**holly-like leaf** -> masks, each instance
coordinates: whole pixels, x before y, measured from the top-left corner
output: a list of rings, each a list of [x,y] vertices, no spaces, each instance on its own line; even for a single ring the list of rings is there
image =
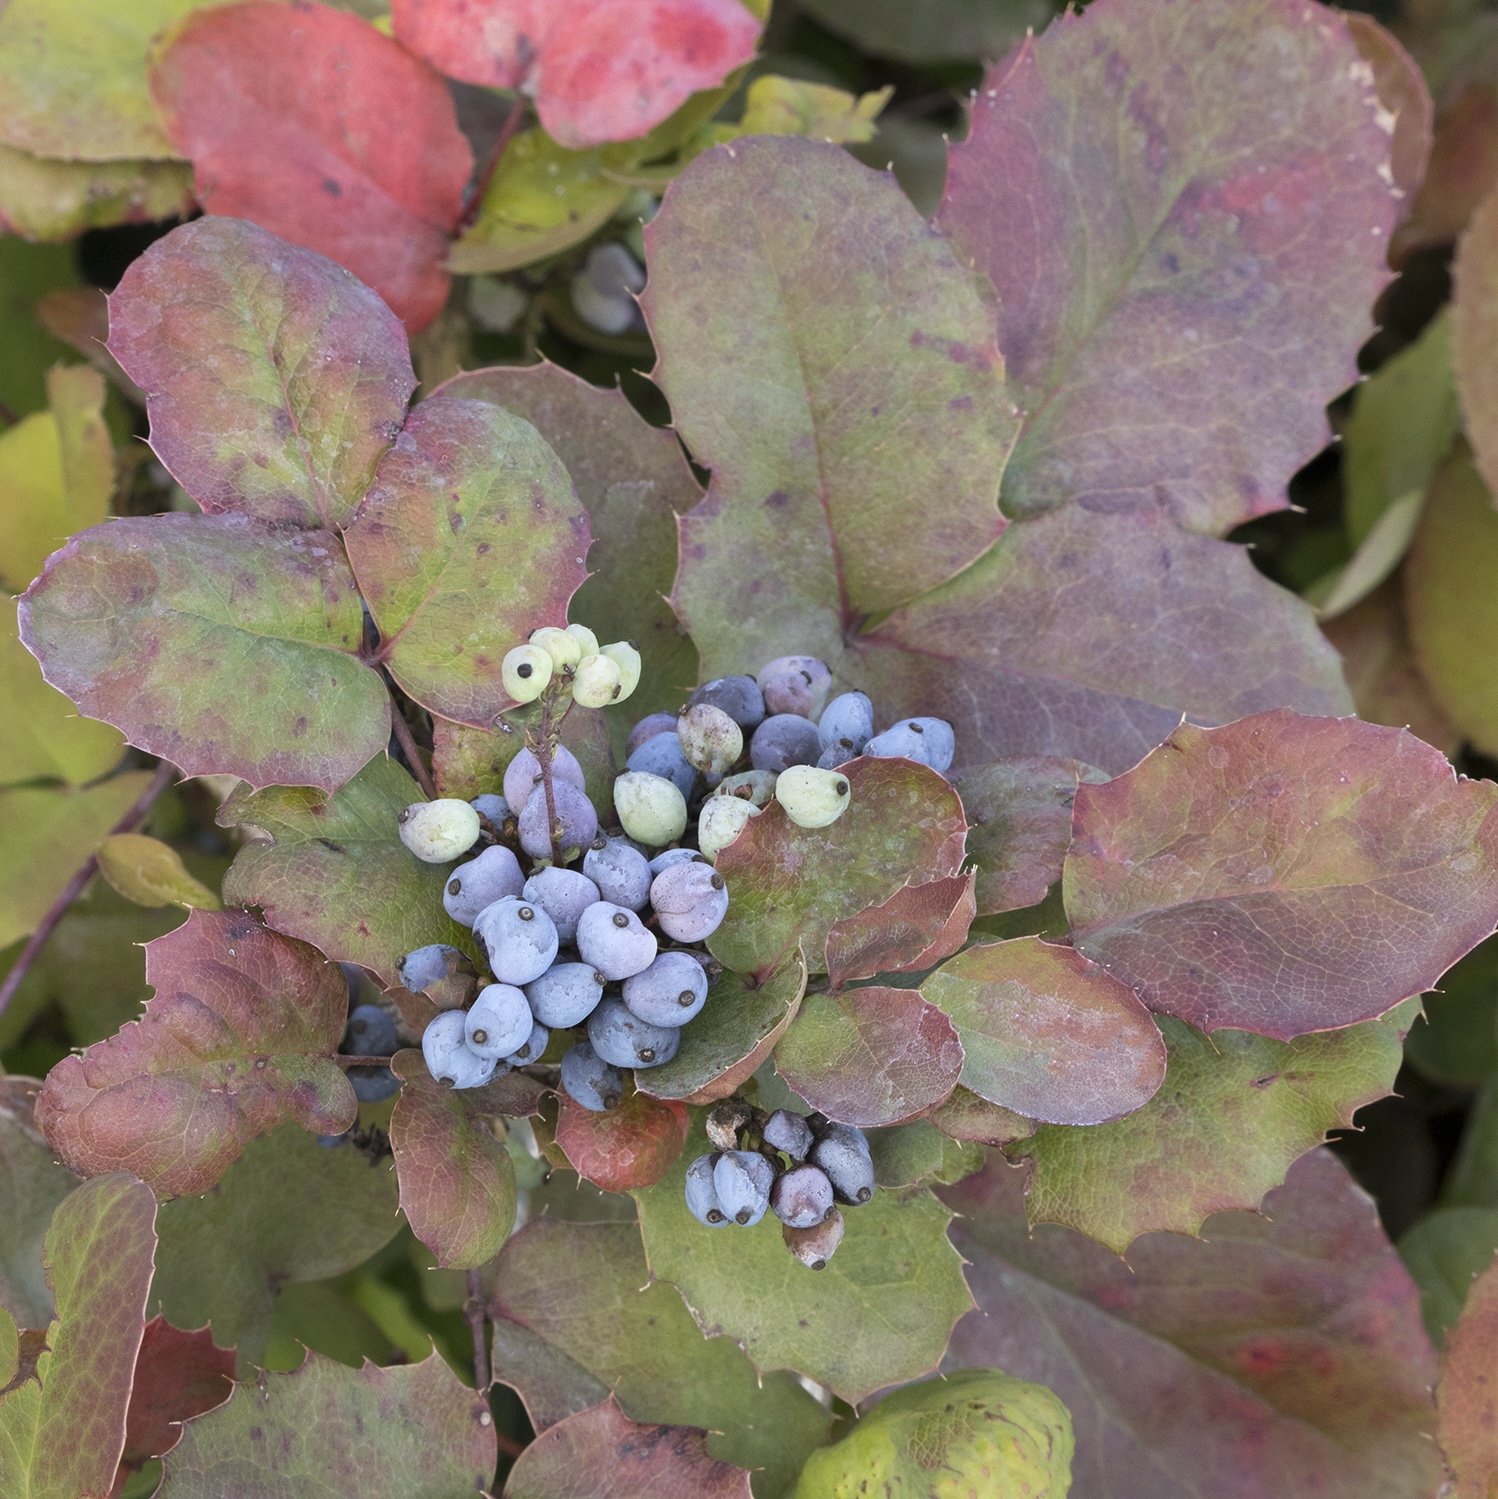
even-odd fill
[[[959,1084],[949,1099],[928,1116],[930,1125],[956,1141],[972,1141],[990,1145],[1006,1145],[1031,1135],[1036,1127],[1035,1121],[1027,1119],[991,1102]]]
[[[485,1491],[492,1480],[496,1455],[494,1429],[485,1397],[464,1386],[436,1353],[418,1364],[386,1368],[367,1363],[358,1370],[311,1352],[300,1369],[286,1374],[261,1373],[253,1383],[239,1385],[228,1403],[185,1424],[181,1442],[167,1455],[159,1499],[185,1499],[215,1492],[233,1492],[237,1499],[271,1499],[291,1493],[357,1493],[363,1499],[446,1499]]]
[[[687,448],[714,473],[707,499],[682,522],[681,561],[674,598],[711,675],[755,669],[779,654],[810,651],[836,666],[846,632],[872,612],[886,610],[952,577],[988,549],[1003,528],[996,487],[1016,429],[991,320],[966,267],[920,217],[891,177],[872,172],[832,145],[791,137],[757,137],[719,147],[698,158],[671,187],[647,235],[651,279],[640,300],[661,360],[656,374]],[[756,232],[743,233],[747,210]]]
[[[1083,785],[1076,796],[1074,842],[1066,862],[1064,893],[1076,947],[1134,988],[1149,1007],[1207,1029],[1225,1025],[1283,1039],[1371,1018],[1427,988],[1498,925],[1498,786],[1457,779],[1442,754],[1402,731],[1349,720],[1317,719],[1282,712],[1260,715],[1217,730],[1185,725],[1134,770],[1104,785]]]
[[[183,926],[147,945],[147,978],[156,991],[140,1021],[129,1022],[119,1034],[59,1063],[51,1072],[37,1102],[37,1121],[67,1165],[85,1176],[129,1166],[161,1196],[199,1193],[212,1186],[252,1139],[290,1118],[315,1133],[340,1133],[352,1125],[358,1108],[351,1087],[331,1058],[341,1039],[347,1012],[347,988],[339,970],[308,945],[271,933],[246,913],[194,911]]]
[[[23,1328],[45,1328],[54,1315],[53,1296],[44,1276],[43,1241],[56,1206],[79,1185],[77,1179],[57,1162],[50,1146],[34,1122],[34,1104],[41,1083],[25,1077],[0,1076],[0,1180],[4,1185],[5,1213],[0,1215],[0,1305]]]
[[[924,1182],[954,1182],[982,1168],[986,1153],[981,1145],[959,1142],[944,1134],[932,1124],[928,1117],[890,1127],[872,1129],[867,1135],[877,1185],[884,1188],[912,1186]]]
[[[396,38],[449,76],[491,88],[517,88],[534,97],[541,126],[563,146],[578,148],[643,136],[677,109],[692,93],[714,87],[753,58],[761,24],[739,0],[662,0],[646,16],[618,0],[497,0],[481,9],[459,0],[394,0],[392,16]]]
[[[378,675],[357,659],[363,625],[359,599],[336,537],[324,531],[288,532],[239,516],[165,515],[121,520],[82,533],[55,555],[21,601],[21,638],[42,663],[44,676],[89,714],[116,725],[131,742],[180,766],[185,773],[231,773],[259,787],[276,784],[337,789],[384,746],[389,733],[389,698]]]
[[[445,717],[484,728],[511,702],[500,681],[504,654],[537,627],[565,621],[568,601],[586,575],[588,522],[561,461],[530,424],[489,403],[445,396],[422,401],[379,466],[374,482],[345,537],[351,564],[383,640],[382,653],[399,685],[424,705]]]
[[[0,1491],[8,1495],[106,1495],[111,1491],[125,1438],[133,1372],[145,1324],[144,1310],[152,1275],[156,1204],[148,1188],[126,1173],[115,1173],[85,1184],[59,1204],[47,1236],[45,1258],[56,1303],[56,1319],[46,1332],[47,1347],[32,1372],[0,1397]]]
[[[113,834],[104,840],[97,852],[100,873],[115,890],[133,903],[148,907],[158,907],[170,904],[209,910],[220,910],[221,902],[214,892],[188,872],[180,855],[171,845],[145,834]]]
[[[397,816],[404,807],[423,798],[415,782],[397,763],[381,756],[330,798],[304,788],[273,788],[253,794],[240,787],[221,807],[217,818],[223,827],[244,828],[248,836],[223,882],[226,903],[261,908],[269,927],[312,943],[330,958],[357,963],[377,976],[383,988],[396,984],[399,958],[418,947],[439,941],[473,953],[473,935],[446,916],[440,896],[450,869],[417,860],[400,842]]]
[[[380,456],[399,431],[414,381],[404,329],[378,296],[339,265],[242,219],[207,217],[175,229],[131,263],[109,303],[109,351],[146,394],[153,449],[185,489],[209,513],[228,511],[309,527],[345,526],[372,480]]]
[[[826,1440],[830,1416],[785,1372],[760,1375],[731,1338],[703,1336],[673,1285],[651,1281],[635,1224],[564,1223],[544,1218],[530,1223],[508,1242],[496,1269],[491,1315],[495,1322],[496,1375],[519,1390],[538,1430],[590,1404],[611,1390],[630,1419],[707,1428],[709,1454],[742,1467],[764,1470],[765,1490],[776,1494],[788,1489],[807,1453]],[[547,1412],[546,1366],[562,1361],[586,1375],[572,1400]]]
[[[1498,385],[1488,355],[1498,334],[1498,190],[1485,197],[1462,236],[1453,270],[1452,355],[1466,429],[1480,469],[1490,491],[1498,488]]]
[[[676,518],[700,502],[703,493],[671,431],[648,426],[618,389],[601,389],[554,365],[544,362],[526,367],[503,367],[460,374],[440,388],[440,394],[489,401],[532,423],[561,460],[589,516],[594,571],[573,596],[570,615],[594,630],[601,642],[633,639],[642,655],[642,678],[628,702],[616,711],[633,722],[653,711],[676,710],[697,678],[696,650],[666,601],[675,575]]]
[[[433,1079],[419,1051],[407,1049],[397,1054],[391,1068],[405,1083],[390,1121],[390,1140],[400,1184],[400,1202],[414,1233],[431,1249],[442,1267],[466,1269],[484,1264],[500,1250],[515,1222],[516,1186],[513,1162],[489,1121],[504,1108],[494,1093],[502,1084],[492,1083],[483,1088],[456,1090]]]
[[[376,290],[412,333],[426,327],[443,307],[450,282],[441,265],[473,166],[471,147],[459,130],[453,101],[443,81],[397,43],[356,15],[308,0],[286,4],[253,2],[200,9],[169,33],[152,67],[151,86],[167,136],[193,162],[199,199],[208,213],[246,218],[295,243],[329,256]]]
[[[972,873],[908,885],[886,901],[834,924],[826,939],[826,968],[832,988],[885,973],[918,972],[934,966],[961,948],[974,915],[974,878]]]
[[[636,1072],[636,1087],[656,1097],[703,1105],[731,1095],[760,1069],[797,1013],[807,982],[806,965],[798,949],[763,983],[726,969],[712,984],[703,1011],[682,1031],[679,1051],[669,1063]]]
[[[180,1198],[162,1205],[159,1220],[160,1243],[150,1308],[177,1326],[194,1327],[210,1324],[219,1347],[237,1348],[240,1376],[248,1379],[265,1360],[266,1343],[278,1291],[286,1283],[326,1280],[357,1267],[388,1242],[400,1227],[396,1174],[388,1159],[376,1163],[352,1148],[326,1149],[295,1125],[287,1125],[253,1143],[205,1196]]]
[[[68,240],[90,229],[189,216],[195,207],[191,167],[176,161],[131,161],[79,162],[37,156],[0,143],[0,224],[7,232],[42,241]]]
[[[820,971],[829,933],[837,923],[891,898],[915,873],[929,880],[955,876],[961,864],[966,823],[956,793],[938,773],[911,761],[862,757],[842,767],[852,788],[848,811],[826,828],[811,830],[793,825],[778,803],[767,806],[718,857],[717,866],[731,894],[727,917],[708,943],[713,955],[734,971],[766,977],[800,944],[813,971]]]
[[[1414,1499],[1437,1491],[1439,1466],[1430,1442],[1433,1357],[1420,1326],[1413,1287],[1379,1226],[1373,1206],[1329,1152],[1318,1151],[1299,1162],[1258,1213],[1230,1212],[1212,1216],[1200,1241],[1160,1232],[1135,1242],[1126,1262],[1078,1235],[1055,1227],[1028,1228],[1022,1200],[1022,1176],[993,1157],[987,1172],[941,1193],[962,1215],[952,1229],[980,1307],[955,1332],[948,1367],[984,1362],[1050,1387],[1071,1410],[1076,1432],[1072,1499],[1264,1499]]]
[[[1183,10],[1168,0],[1105,0],[1080,16],[1065,16],[991,72],[977,96],[970,138],[953,148],[939,227],[996,292],[1010,384],[1028,418],[1002,487],[1005,512],[1020,517],[1072,502],[1097,511],[1162,510],[1189,529],[1216,533],[1285,504],[1289,477],[1326,443],[1322,406],[1357,379],[1354,352],[1370,331],[1369,310],[1386,277],[1385,256],[1398,202],[1391,180],[1389,120],[1356,44],[1335,16],[1286,0],[1206,0]]]
[[[635,1091],[615,1109],[604,1113],[587,1110],[563,1094],[555,1135],[556,1142],[582,1178],[609,1192],[624,1192],[657,1182],[678,1158],[690,1127],[686,1105]]]
[[[1498,1246],[1498,1208],[1460,1205],[1439,1207],[1418,1220],[1399,1240],[1399,1254],[1420,1292],[1422,1319],[1432,1342],[1441,1347],[1449,1330],[1459,1321],[1474,1282],[1493,1262]]]
[[[1027,938],[974,946],[954,957],[921,984],[924,997],[951,1017],[965,1054],[960,1081],[969,1090],[1024,1117],[1069,1125],[1093,1125],[1131,1113],[1156,1093],[1165,1074],[1166,1050],[1152,1017],[1129,988],[1071,948]]]
[[[1490,1266],[1473,1284],[1465,1313],[1447,1338],[1437,1397],[1439,1408],[1439,1444],[1454,1479],[1454,1499],[1483,1499],[1498,1481],[1498,1384],[1493,1375],[1493,1346],[1498,1334],[1498,1270]]]
[[[181,1438],[181,1423],[216,1407],[230,1397],[235,1370],[234,1351],[215,1347],[209,1328],[183,1332],[158,1315],[146,1324],[134,1372],[122,1462],[134,1466],[166,1452]]]
[[[1026,1204],[1032,1222],[1069,1225],[1121,1253],[1139,1236],[1156,1230],[1196,1235],[1209,1214],[1234,1208],[1257,1209],[1265,1194],[1280,1183],[1293,1162],[1324,1139],[1328,1130],[1350,1125],[1358,1108],[1389,1093],[1400,1063],[1403,1025],[1392,1017],[1339,1030],[1315,1033],[1287,1043],[1240,1031],[1217,1031],[1208,1037],[1169,1017],[1160,1021],[1169,1054],[1165,1081],[1150,1102],[1122,1119],[1085,1128],[1041,1125],[1032,1137],[1009,1148],[1012,1156],[1033,1158],[1035,1169]]]
[[[686,1164],[710,1148],[699,1122],[674,1169],[657,1185],[635,1193],[650,1273],[677,1285],[703,1331],[736,1339],[759,1370],[789,1369],[805,1374],[853,1403],[876,1390],[930,1373],[943,1355],[952,1325],[971,1305],[956,1255],[944,1236],[949,1213],[925,1188],[876,1192],[868,1204],[847,1210],[845,1237],[823,1271],[810,1273],[787,1252],[772,1214],[751,1228],[708,1229],[689,1214],[683,1196]]]
[[[888,1125],[922,1114],[948,1098],[964,1071],[962,1043],[949,1017],[915,991],[870,985],[841,993],[809,995],[775,1049],[776,1067],[793,1090],[830,1119],[861,1127]]]

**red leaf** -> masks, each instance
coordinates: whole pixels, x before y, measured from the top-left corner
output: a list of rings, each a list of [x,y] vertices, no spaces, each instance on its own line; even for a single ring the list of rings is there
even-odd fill
[[[1441,1377],[1437,1393],[1439,1409],[1439,1443],[1455,1478],[1454,1499],[1486,1499],[1498,1489],[1498,1374],[1495,1370],[1494,1350],[1498,1343],[1498,1271],[1490,1266],[1471,1286],[1461,1318],[1446,1336]]]
[[[974,877],[972,873],[907,886],[879,906],[870,906],[855,916],[836,923],[826,937],[826,962],[829,981],[834,990],[849,982],[886,973],[916,972],[932,967],[961,948],[975,914]]]
[[[579,1174],[606,1191],[619,1192],[650,1186],[660,1179],[680,1155],[690,1126],[686,1105],[673,1100],[659,1100],[636,1091],[614,1110],[604,1113],[584,1109],[564,1094],[561,1098],[555,1140]]]
[[[218,1406],[230,1397],[236,1364],[235,1350],[216,1347],[209,1327],[190,1332],[173,1327],[160,1315],[146,1325],[136,1365],[128,1412],[123,1464],[137,1466],[170,1450],[181,1437],[181,1423]]]
[[[492,88],[518,88],[535,98],[540,123],[553,138],[568,147],[579,148],[642,136],[697,91],[715,86],[754,57],[760,24],[737,0],[465,0],[394,0],[391,16],[398,39],[451,77]]]
[[[440,268],[473,166],[471,149],[457,126],[455,109],[443,79],[359,17],[306,0],[286,4],[252,1],[194,12],[171,36],[152,72],[151,84],[168,136],[193,161],[199,198],[210,213],[243,217],[345,265],[380,294],[413,333],[430,323],[446,300],[450,277]]]

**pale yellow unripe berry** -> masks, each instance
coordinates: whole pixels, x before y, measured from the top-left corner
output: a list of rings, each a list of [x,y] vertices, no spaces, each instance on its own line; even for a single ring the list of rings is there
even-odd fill
[[[699,847],[706,858],[715,864],[718,853],[736,839],[752,817],[758,815],[760,810],[747,800],[731,796],[721,797],[715,795],[704,801],[699,817],[698,830]]]
[[[687,810],[685,798],[673,782],[646,772],[623,773],[615,780],[613,793],[616,812],[626,835],[649,847],[662,847],[679,839],[686,830]]]
[[[576,666],[584,654],[577,639],[566,631],[555,627],[545,627],[535,631],[531,634],[529,643],[546,651],[551,658],[555,671],[562,671]]]
[[[641,670],[641,656],[631,642],[616,642],[602,647],[600,654],[614,662],[620,670],[620,690],[615,702],[624,701],[632,694],[639,682]]]
[[[617,700],[621,692],[621,677],[618,665],[607,657],[599,654],[593,654],[582,659],[575,669],[572,690],[573,699],[582,707],[601,708]]]
[[[507,653],[502,663],[502,683],[507,694],[518,703],[529,703],[539,697],[550,681],[553,671],[552,657],[539,646],[527,644],[513,648]]]

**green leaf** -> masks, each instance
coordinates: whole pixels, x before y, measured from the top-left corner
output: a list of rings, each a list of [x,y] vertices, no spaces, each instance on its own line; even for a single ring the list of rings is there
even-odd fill
[[[101,844],[97,854],[101,874],[115,890],[136,904],[152,907],[174,904],[189,908],[219,910],[222,904],[215,893],[188,872],[176,850],[159,839],[132,833],[111,835]]]
[[[40,1084],[31,1078],[0,1076],[0,1198],[6,1205],[0,1217],[0,1305],[24,1328],[45,1328],[54,1315],[53,1296],[44,1276],[43,1241],[56,1206],[78,1186],[77,1178],[56,1162],[54,1153],[34,1123],[34,1103]]]
[[[1084,785],[1078,791],[1063,890],[1076,948],[1134,988],[1148,1006],[1206,1029],[1229,1026],[1283,1039],[1372,1018],[1426,989],[1498,923],[1498,786],[1457,780],[1442,754],[1400,729],[1276,712],[1217,729],[1183,726],[1135,769],[1104,785]]]
[[[350,1271],[387,1243],[399,1228],[396,1176],[388,1161],[374,1163],[354,1149],[329,1150],[293,1124],[253,1142],[207,1194],[163,1203],[158,1226],[161,1240],[150,1308],[182,1328],[211,1324],[216,1344],[238,1348],[240,1377],[247,1379],[262,1361],[278,1288],[285,1282],[318,1281]]]
[[[288,1494],[358,1494],[361,1499],[454,1499],[486,1490],[492,1479],[496,1455],[494,1428],[485,1398],[463,1386],[437,1354],[413,1366],[353,1369],[311,1352],[303,1366],[291,1374],[263,1374],[252,1384],[239,1384],[229,1402],[185,1424],[180,1444],[165,1457],[160,1499],[195,1499],[207,1493],[232,1492],[239,1499],[277,1499]]]
[[[951,1098],[928,1117],[934,1127],[955,1141],[962,1142],[969,1141],[992,1145],[1006,1145],[1034,1134],[1036,1123],[988,1101],[959,1083]]]
[[[1494,1072],[1485,1081],[1470,1104],[1460,1144],[1442,1185],[1441,1200],[1446,1205],[1469,1205],[1487,1208],[1498,1208],[1498,1072]]]
[[[635,1193],[646,1254],[652,1275],[675,1283],[704,1331],[736,1339],[759,1370],[789,1369],[806,1375],[853,1403],[878,1389],[931,1372],[940,1360],[954,1323],[971,1305],[956,1255],[944,1237],[949,1214],[925,1188],[876,1192],[869,1204],[847,1209],[844,1241],[821,1272],[809,1272],[787,1252],[772,1214],[751,1228],[708,1229],[689,1214],[683,1196],[686,1164],[709,1148],[699,1121],[675,1168],[657,1185]]]
[[[1414,1022],[1406,1042],[1406,1057],[1419,1072],[1434,1081],[1458,1087],[1476,1087],[1498,1068],[1498,944],[1490,939],[1471,952],[1443,976],[1439,990],[1423,995],[1423,1015]]]
[[[445,717],[486,729],[511,701],[500,680],[504,655],[538,626],[565,622],[568,601],[586,575],[588,522],[560,460],[530,424],[486,403],[444,396],[422,401],[376,472],[375,480],[345,536],[350,562],[383,640],[381,653],[398,683],[419,702]]]
[[[483,1088],[456,1090],[434,1080],[418,1050],[398,1052],[391,1068],[404,1084],[390,1120],[390,1137],[400,1188],[400,1205],[418,1238],[431,1249],[441,1267],[465,1269],[483,1265],[501,1250],[515,1222],[516,1184],[512,1160],[489,1120],[504,1111],[494,1083]]]
[[[1451,356],[1467,434],[1490,492],[1498,488],[1498,377],[1494,373],[1490,353],[1498,334],[1498,200],[1490,191],[1474,212],[1460,241],[1453,271]]]
[[[751,820],[735,842],[720,853],[716,863],[730,890],[729,914],[708,943],[713,955],[734,971],[767,976],[800,944],[813,973],[825,968],[824,951],[832,926],[890,898],[912,879],[938,879],[958,874],[966,825],[961,805],[948,783],[936,772],[906,760],[862,758],[843,767],[852,788],[848,810],[829,827],[813,830],[796,827],[776,802]]]
[[[42,409],[48,403],[44,380],[47,370],[70,353],[68,346],[50,333],[38,318],[38,303],[46,296],[63,288],[74,288],[78,279],[72,246],[35,245],[9,235],[0,237],[0,335],[7,353],[0,371],[0,401],[20,416]]]
[[[948,1137],[931,1122],[929,1117],[892,1127],[869,1130],[867,1136],[874,1165],[877,1185],[884,1188],[913,1186],[926,1181],[951,1183],[982,1169],[986,1154],[981,1145],[964,1144]]]
[[[241,786],[219,809],[221,826],[244,829],[248,837],[223,882],[223,896],[228,904],[260,907],[270,927],[314,944],[331,959],[357,963],[376,975],[384,988],[396,984],[399,958],[420,946],[440,941],[474,954],[472,934],[446,916],[440,896],[450,868],[418,861],[400,842],[397,817],[403,808],[423,797],[407,771],[381,755],[331,797],[304,788],[273,788],[253,794]]]
[[[884,974],[921,972],[934,966],[961,948],[974,916],[974,875],[970,873],[905,886],[886,901],[833,924],[826,939],[826,966],[830,984],[835,990],[847,983]]]
[[[1123,1119],[1088,1127],[1041,1125],[1031,1138],[1012,1147],[1009,1154],[1035,1162],[1027,1206],[1032,1223],[1059,1223],[1077,1229],[1120,1253],[1142,1234],[1158,1230],[1195,1235],[1210,1214],[1232,1208],[1257,1209],[1265,1194],[1284,1180],[1291,1163],[1323,1140],[1328,1130],[1350,1125],[1358,1108],[1390,1092],[1401,1058],[1401,1026],[1395,1017],[1282,1042],[1240,1031],[1218,1031],[1206,1036],[1166,1016],[1159,1021],[1169,1051],[1166,1079],[1150,1103]]]
[[[1073,949],[1025,936],[1014,941],[970,946],[922,982],[921,994],[951,1017],[965,1054],[960,1081],[970,1091],[1023,1117],[1075,1126],[1093,1125],[1131,1113],[1156,1093],[1165,1074],[1166,1054],[1155,1022],[1133,992]]]
[[[893,85],[860,96],[822,84],[770,74],[757,77],[747,88],[745,110],[737,128],[741,134],[795,135],[842,144],[864,143],[874,139],[875,121],[894,93]]]
[[[131,1166],[159,1196],[197,1194],[212,1186],[251,1141],[289,1118],[315,1133],[339,1134],[353,1125],[358,1107],[349,1082],[331,1059],[341,1041],[347,1014],[347,987],[340,971],[309,946],[268,931],[246,913],[194,911],[183,926],[148,945],[146,973],[156,992],[140,1021],[53,1068],[37,1102],[37,1122],[67,1164],[83,1176]]]
[[[1417,528],[1425,497],[1423,488],[1402,494],[1386,508],[1345,566],[1324,580],[1327,592],[1320,581],[1305,591],[1309,600],[1316,604],[1322,620],[1334,618],[1365,598],[1390,577],[1404,557]]]
[[[379,458],[399,431],[415,381],[403,326],[377,295],[340,266],[241,219],[209,216],[175,229],[131,264],[110,300],[110,352],[148,396],[152,448],[202,509],[315,528],[345,527],[372,481]]]
[[[795,1499],[848,1499],[877,1490],[918,1492],[939,1469],[943,1486],[961,1492],[1032,1496],[1036,1499],[1064,1499],[1070,1488],[1074,1442],[1069,1412],[1050,1390],[988,1369],[962,1369],[942,1379],[907,1386],[884,1399],[840,1442],[811,1455],[795,1491]]]
[[[831,1417],[788,1373],[760,1375],[731,1337],[704,1337],[673,1286],[651,1279],[635,1224],[563,1223],[544,1218],[530,1223],[507,1243],[497,1267],[490,1315],[495,1319],[495,1374],[521,1392],[538,1430],[594,1402],[611,1390],[631,1420],[707,1428],[710,1455],[745,1468],[762,1469],[762,1493],[777,1496],[788,1489],[807,1454],[826,1440]],[[559,1357],[596,1380],[594,1387],[577,1380],[574,1394],[557,1404],[546,1383]]]
[[[133,1373],[145,1323],[144,1312],[156,1244],[156,1204],[149,1190],[128,1174],[117,1173],[88,1182],[59,1204],[47,1235],[45,1257],[57,1310],[35,1371],[0,1398],[0,1492],[22,1499],[61,1499],[110,1493],[124,1444]]]
[[[1399,1253],[1420,1291],[1422,1315],[1427,1332],[1438,1348],[1461,1315],[1474,1279],[1492,1263],[1498,1247],[1498,1208],[1466,1206],[1439,1207],[1416,1222],[1399,1240]]]
[[[838,147],[792,137],[756,137],[719,147],[698,158],[674,184],[646,235],[651,277],[641,301],[660,358],[657,374],[687,448],[714,473],[707,499],[684,520],[675,601],[712,675],[754,669],[781,653],[812,652],[836,667],[848,628],[954,576],[991,546],[1004,526],[996,504],[998,480],[1017,429],[991,322],[967,268],[921,218],[890,177],[863,168]],[[744,567],[753,556],[775,559],[773,567]]]
[[[192,169],[188,164],[169,161],[128,161],[82,162],[35,155],[0,143],[0,220],[10,232],[40,241],[68,240],[88,230],[123,224],[187,217],[195,206]]]
[[[923,63],[998,57],[1024,37],[1029,26],[1040,32],[1055,12],[1054,0],[924,0],[916,7],[899,0],[801,0],[806,11],[826,28],[857,43],[862,51],[906,62]]]

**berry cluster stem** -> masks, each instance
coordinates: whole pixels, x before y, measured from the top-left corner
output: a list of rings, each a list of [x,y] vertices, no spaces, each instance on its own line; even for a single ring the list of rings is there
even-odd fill
[[[537,742],[533,750],[538,759],[548,821],[548,830],[554,863],[561,865],[563,851],[561,839],[562,830],[556,807],[553,761],[562,724],[571,708],[570,683],[566,678],[553,678],[542,697],[540,721],[537,727]],[[554,714],[558,696],[554,686],[560,679],[569,689],[565,706],[559,714]]]
[[[464,1315],[469,1324],[472,1336],[476,1389],[481,1392],[487,1391],[491,1383],[487,1352],[487,1326],[486,1305],[483,1293],[479,1269],[468,1269],[466,1280],[467,1295],[464,1305]]]

